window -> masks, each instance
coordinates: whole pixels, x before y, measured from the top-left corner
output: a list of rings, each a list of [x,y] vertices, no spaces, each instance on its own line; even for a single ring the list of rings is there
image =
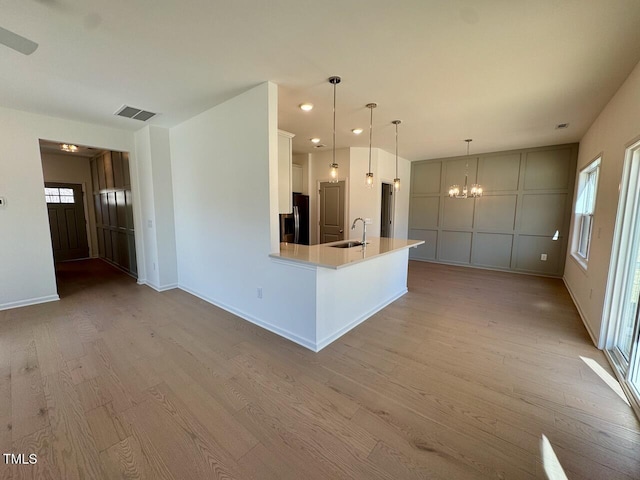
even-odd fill
[[[601,159],[597,158],[581,171],[579,177],[578,196],[576,204],[576,228],[574,232],[574,254],[586,268],[586,261],[588,261],[591,242],[593,225],[593,218],[595,207],[599,170]]]
[[[45,187],[45,197],[47,203],[75,203],[73,189],[65,188],[57,188]]]

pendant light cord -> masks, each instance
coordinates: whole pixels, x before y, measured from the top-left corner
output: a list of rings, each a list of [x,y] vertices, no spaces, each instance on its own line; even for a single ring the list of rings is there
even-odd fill
[[[334,92],[333,99],[333,165],[335,165],[336,161],[336,106],[336,83],[333,83],[333,88]]]
[[[370,110],[370,139],[369,158],[369,167],[368,172],[371,173],[371,167],[372,147],[372,124],[373,112],[373,108],[371,105]]]
[[[395,123],[395,133],[396,149],[395,153],[396,159],[396,178],[398,178],[398,123]]]
[[[467,156],[466,160],[465,179],[465,189],[467,188],[468,184],[468,166],[469,152],[470,142],[473,140],[469,139],[464,140],[467,144]]]

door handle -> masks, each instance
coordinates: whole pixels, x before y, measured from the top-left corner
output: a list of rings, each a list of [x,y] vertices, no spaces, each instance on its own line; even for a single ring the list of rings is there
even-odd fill
[[[339,233],[343,233],[343,230],[341,229],[340,228]]]

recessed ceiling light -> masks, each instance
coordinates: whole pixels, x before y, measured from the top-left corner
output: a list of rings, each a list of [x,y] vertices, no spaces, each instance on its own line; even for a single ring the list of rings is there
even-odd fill
[[[319,145],[315,145],[314,148],[322,148],[327,146],[324,144],[317,144]]]
[[[363,130],[362,128],[354,128],[356,129],[352,129],[352,133],[356,135],[362,134]]]
[[[315,138],[311,138],[310,141],[315,144],[318,144],[320,142],[320,138],[314,137]]]
[[[300,104],[299,107],[300,109],[307,112],[312,110],[314,106],[313,104],[309,103],[302,103],[304,104]]]
[[[70,144],[61,144],[60,149],[67,152],[76,152],[78,151],[78,147],[76,145]]]
[[[569,124],[570,123],[561,123],[556,125],[555,129],[564,129],[568,128]]]

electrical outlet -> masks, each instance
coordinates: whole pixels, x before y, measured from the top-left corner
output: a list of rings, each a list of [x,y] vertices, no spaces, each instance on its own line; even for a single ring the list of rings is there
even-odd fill
[[[149,228],[153,228],[153,221],[149,219],[147,222],[148,229]]]
[[[369,225],[373,223],[372,222],[371,218],[365,218],[364,221],[365,219],[365,224]]]
[[[542,261],[547,261],[547,254],[541,254],[540,259]]]
[[[257,298],[262,299],[263,297],[263,291],[262,287],[257,287]]]

